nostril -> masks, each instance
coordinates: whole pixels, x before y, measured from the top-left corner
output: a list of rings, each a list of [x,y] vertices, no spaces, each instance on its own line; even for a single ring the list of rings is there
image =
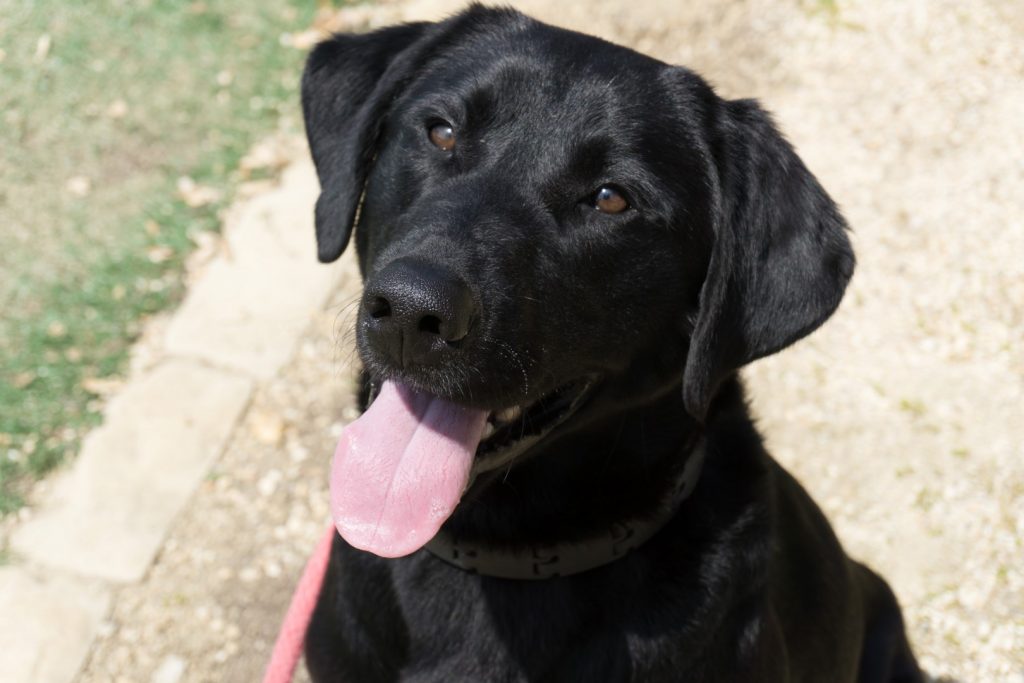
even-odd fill
[[[372,298],[368,306],[368,310],[371,318],[378,319],[390,316],[392,312],[390,302],[384,297],[377,296]]]
[[[422,332],[427,332],[433,334],[440,335],[442,321],[437,316],[431,315],[425,315],[418,321],[418,330]]]
[[[361,303],[360,315],[363,321],[360,329],[378,352],[386,354],[400,366],[404,367],[411,363],[439,363],[447,350],[460,348],[468,337],[476,315],[473,292],[462,279],[442,266],[407,258],[400,258],[387,265],[368,280]]]

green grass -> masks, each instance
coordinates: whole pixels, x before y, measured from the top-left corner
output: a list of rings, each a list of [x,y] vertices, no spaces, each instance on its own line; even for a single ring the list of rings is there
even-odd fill
[[[316,4],[310,0],[186,1],[172,0],[96,0],[89,2],[0,0],[0,245],[0,514],[20,507],[28,484],[77,450],[82,435],[99,422],[102,403],[88,379],[120,376],[125,370],[128,352],[146,317],[175,303],[182,295],[182,264],[201,232],[218,229],[218,213],[230,198],[239,159],[256,140],[275,129],[282,120],[298,127],[297,87],[304,53],[281,44],[280,34],[308,27]],[[186,175],[223,193],[221,200],[190,209],[177,194],[177,180]]]

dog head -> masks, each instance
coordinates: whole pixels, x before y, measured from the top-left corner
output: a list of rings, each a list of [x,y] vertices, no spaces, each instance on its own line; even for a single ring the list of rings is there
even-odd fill
[[[341,256],[354,229],[365,286],[357,326],[357,345],[365,367],[378,385],[390,383],[420,421],[428,420],[431,396],[474,417],[459,429],[482,430],[476,456],[492,455],[562,427],[591,391],[614,391],[624,402],[680,387],[690,415],[702,421],[719,384],[737,368],[799,340],[818,326],[836,309],[855,264],[843,220],[834,204],[755,101],[724,101],[696,74],[592,37],[544,25],[513,11],[474,7],[444,22],[400,25],[363,35],[338,35],[315,48],[308,61],[302,88],[306,127],[322,190],[315,210],[319,258],[327,263]]]

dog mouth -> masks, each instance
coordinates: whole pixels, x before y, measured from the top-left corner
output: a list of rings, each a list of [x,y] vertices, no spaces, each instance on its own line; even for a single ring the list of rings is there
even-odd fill
[[[506,466],[572,416],[584,404],[594,384],[593,378],[571,381],[531,402],[493,410],[462,405],[400,381],[390,380],[371,385],[369,406],[362,416],[343,430],[331,468],[331,513],[340,534],[350,545],[386,557],[397,557],[417,551],[434,537],[479,474]]]
[[[474,472],[486,471],[508,463],[517,455],[571,417],[582,405],[596,383],[596,377],[590,376],[565,383],[533,401],[493,410],[488,413],[481,437],[475,453],[476,462]],[[381,390],[382,382],[371,379],[367,409],[375,401]]]
[[[589,377],[575,380],[562,385],[533,402],[492,412],[488,418],[476,455],[477,462],[474,468],[476,474],[510,464],[513,460],[568,420],[583,406],[596,383],[596,378]]]

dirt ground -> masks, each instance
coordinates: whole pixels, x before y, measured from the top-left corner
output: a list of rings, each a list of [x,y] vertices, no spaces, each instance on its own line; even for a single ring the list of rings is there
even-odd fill
[[[968,682],[1024,681],[1024,285],[1024,4],[911,0],[898,3],[769,2],[691,3],[648,0],[550,3],[532,0],[514,4],[547,21],[598,34],[701,72],[726,96],[760,97],[830,193],[838,200],[855,231],[859,269],[839,314],[809,340],[746,371],[755,410],[773,453],[803,481],[825,510],[849,551],[888,577],[905,608],[908,629],[922,663],[935,678]],[[81,681],[257,681],[291,589],[327,518],[327,468],[337,434],[353,414],[345,337],[354,289],[349,285],[310,328],[296,360],[257,396],[225,455],[180,519],[145,582],[120,590],[115,610]],[[436,18],[458,7],[456,3],[419,2],[343,10],[337,26],[348,30],[413,18]]]

